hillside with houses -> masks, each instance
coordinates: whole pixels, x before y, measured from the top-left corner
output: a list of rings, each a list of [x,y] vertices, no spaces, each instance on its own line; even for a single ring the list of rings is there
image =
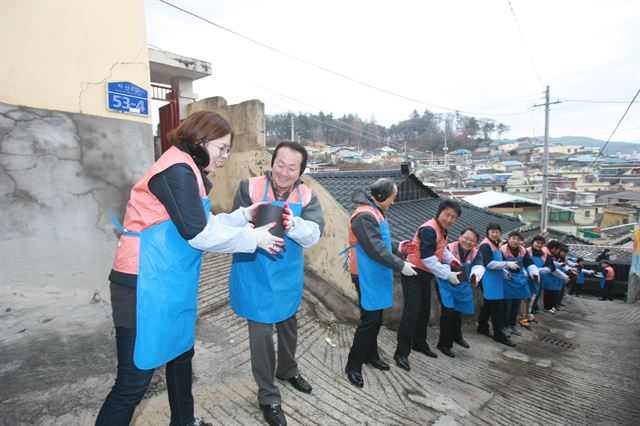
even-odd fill
[[[398,169],[402,163],[408,163],[412,171],[424,185],[441,194],[461,199],[478,207],[513,216],[533,227],[540,225],[543,178],[543,165],[544,144],[539,138],[525,137],[520,139],[476,140],[474,149],[461,148],[449,151],[444,145],[439,151],[423,151],[390,144],[375,148],[358,147],[350,144],[330,145],[324,142],[310,142],[306,144],[310,154],[309,172],[314,173],[353,170]],[[609,245],[631,247],[633,223],[638,222],[640,213],[640,150],[623,153],[619,152],[608,155],[600,153],[600,148],[569,143],[570,139],[564,138],[565,143],[549,142],[549,184],[548,193],[549,213],[549,228],[574,236],[587,244]]]

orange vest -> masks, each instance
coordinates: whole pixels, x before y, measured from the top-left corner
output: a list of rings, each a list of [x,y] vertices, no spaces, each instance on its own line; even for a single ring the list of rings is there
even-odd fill
[[[540,257],[542,261],[542,262],[543,267],[546,263],[547,256],[549,255],[548,249],[545,247],[544,246],[541,250],[542,254]],[[526,250],[530,257],[533,257],[532,247],[528,247]]]
[[[263,200],[265,193],[265,187],[267,184],[267,175],[263,175],[248,179],[248,190],[253,204],[254,203],[259,202]],[[311,189],[304,184],[300,183],[298,187],[293,189],[285,201],[292,203],[301,203],[304,208],[311,200],[313,194]],[[268,191],[266,199],[268,201],[277,201],[270,183],[268,186]],[[300,191],[300,195],[301,199],[298,199],[298,188]]]
[[[499,244],[497,245],[491,240],[487,237],[485,237],[481,242],[479,245],[488,244],[490,247],[492,252],[499,250]]]
[[[606,271],[606,276],[605,280],[607,281],[611,281],[614,280],[615,276],[615,274],[614,269],[610,266],[607,267],[603,269]]]
[[[430,272],[420,257],[420,249],[421,241],[419,235],[422,228],[429,227],[433,229],[436,233],[436,244],[435,255],[439,262],[442,262],[445,247],[447,243],[446,238],[440,228],[440,226],[435,219],[431,219],[423,224],[416,230],[412,241],[418,248],[415,252],[408,255],[407,261],[426,272]]]
[[[524,247],[520,246],[518,251],[518,255],[513,255],[513,254],[508,246],[506,243],[502,245],[500,249],[502,253],[505,260],[509,258],[525,257],[526,251]]]
[[[351,224],[353,219],[359,214],[364,212],[368,212],[372,214],[377,220],[378,224],[385,219],[382,213],[376,208],[367,204],[360,204],[352,214],[349,219],[348,232],[348,239],[350,248],[349,253],[349,267],[351,275],[358,275],[358,269],[355,246],[358,242],[357,238],[353,232]]]
[[[192,169],[196,177],[201,198],[207,197],[200,172],[190,155],[175,147],[171,147],[157,160],[139,181],[135,184],[131,190],[124,217],[123,226],[126,231],[138,233],[170,218],[166,208],[153,194],[149,189],[148,184],[150,179],[157,174],[176,164],[185,163]],[[122,235],[119,241],[113,265],[114,270],[124,273],[137,275],[139,270],[139,260],[140,238],[136,236]]]
[[[457,241],[449,244],[448,245],[449,250],[460,263],[460,265],[464,265],[465,261],[464,260],[460,258],[460,255],[458,250],[459,242],[458,243]],[[468,258],[469,262],[473,262],[473,261],[476,257],[478,250],[477,248],[473,247],[471,251],[471,255],[469,259]]]

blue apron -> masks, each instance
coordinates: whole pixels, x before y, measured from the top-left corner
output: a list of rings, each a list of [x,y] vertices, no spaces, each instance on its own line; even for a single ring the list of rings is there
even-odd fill
[[[259,248],[253,253],[237,253],[233,255],[233,259],[229,284],[230,300],[231,307],[236,314],[242,317],[253,321],[270,324],[284,321],[296,313],[301,303],[303,294],[304,266],[303,248],[296,242],[285,235],[285,244],[284,251],[273,255]],[[283,207],[285,202],[267,200],[270,181],[267,177],[262,201],[268,201],[274,205]],[[302,203],[288,203],[294,216],[299,217],[302,212]],[[301,193],[298,186],[298,200],[301,201]]]
[[[585,274],[583,270],[581,269],[578,270],[576,281],[576,285],[583,285],[585,281]]]
[[[494,270],[486,269],[482,279],[482,289],[485,299],[490,300],[500,300],[504,299],[504,285],[503,270]],[[493,261],[502,261],[502,255],[499,249],[493,252]]]
[[[549,284],[553,281],[554,277],[550,274],[539,274],[540,278],[543,288],[548,289]],[[530,290],[532,290],[532,294],[538,295],[540,292],[540,284],[535,280],[530,278],[529,281],[530,286]],[[541,256],[535,256],[531,255],[531,259],[538,268],[544,267],[544,262]]]
[[[393,270],[370,258],[362,248],[360,244],[355,245],[358,273],[358,277],[360,289],[360,302],[361,306],[364,310],[371,311],[389,308],[393,305]],[[391,252],[392,248],[390,229],[387,220],[379,221],[379,230],[385,247]],[[373,205],[368,201],[368,205]]]
[[[606,271],[603,270],[603,275],[600,281],[600,288],[603,289],[606,287]]]
[[[504,299],[527,299],[531,297],[531,294],[524,270],[523,259],[523,255],[518,257],[509,257],[503,260],[508,261],[517,262],[521,272],[516,273],[510,270],[508,271],[511,276],[511,279],[504,279]],[[501,256],[502,258],[502,251],[500,251]]]
[[[440,294],[440,299],[443,306],[457,311],[464,314],[474,314],[473,291],[469,281],[464,281],[457,285],[453,285],[448,281],[440,278],[436,278]],[[469,262],[463,264],[466,270],[466,276],[470,278],[473,259],[471,259],[471,254],[469,254]]]
[[[168,219],[137,233],[125,231],[121,224],[113,217],[114,221],[123,234],[140,237],[139,266],[137,285],[136,318],[136,337],[134,351],[134,363],[137,368],[143,370],[153,369],[162,365],[193,348],[195,337],[195,325],[197,317],[197,293],[203,252],[194,248],[182,237],[172,220]],[[210,212],[210,199],[202,198],[202,204],[206,214]]]

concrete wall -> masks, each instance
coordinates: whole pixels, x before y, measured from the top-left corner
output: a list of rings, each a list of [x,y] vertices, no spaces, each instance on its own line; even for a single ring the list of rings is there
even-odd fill
[[[77,333],[95,333],[96,327],[111,328],[109,304],[100,302],[109,298],[107,280],[117,242],[110,215],[122,218],[130,189],[154,161],[151,119],[111,112],[106,109],[106,82],[111,81],[128,81],[145,88],[150,84],[145,29],[144,3],[140,2],[37,2],[1,1],[0,6],[0,203],[0,260],[2,343]]]
[[[106,81],[128,81],[146,89],[150,88],[144,2],[119,2],[23,1],[1,1],[0,8],[0,101],[11,104],[69,112],[79,112],[94,115],[150,123],[150,117],[138,117],[107,111],[106,106]]]
[[[0,257],[2,264],[0,309],[2,313],[3,343],[15,338],[39,337],[41,333],[62,332],[92,333],[95,327],[108,321],[111,313],[108,305],[90,303],[108,298],[108,276],[118,238],[109,217],[113,214],[122,219],[130,188],[152,163],[151,126],[144,123],[0,104],[0,208],[3,217],[0,223]]]
[[[261,147],[265,147],[265,116],[264,103],[258,100],[251,100],[240,103],[241,104],[228,105],[225,99],[221,97],[213,97],[198,101],[188,105],[189,114],[195,112],[204,110],[217,112],[227,119],[230,123],[234,131],[233,151],[236,152],[252,150]]]

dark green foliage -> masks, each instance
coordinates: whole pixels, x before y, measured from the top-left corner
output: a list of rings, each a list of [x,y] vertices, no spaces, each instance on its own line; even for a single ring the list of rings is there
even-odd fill
[[[349,114],[336,118],[332,113],[304,114],[285,113],[266,116],[266,136],[268,145],[274,145],[281,141],[291,139],[291,120],[293,116],[296,138],[303,142],[324,142],[332,146],[346,145],[359,149],[374,149],[389,145],[394,148],[412,150],[441,152],[445,142],[445,131],[448,148],[452,150],[463,148],[473,150],[484,140],[490,140],[495,133],[501,134],[509,130],[509,126],[491,120],[464,116],[457,113],[437,114],[427,110],[421,114],[415,109],[407,119],[394,124],[387,128],[376,123],[374,119],[364,120],[356,115]]]

